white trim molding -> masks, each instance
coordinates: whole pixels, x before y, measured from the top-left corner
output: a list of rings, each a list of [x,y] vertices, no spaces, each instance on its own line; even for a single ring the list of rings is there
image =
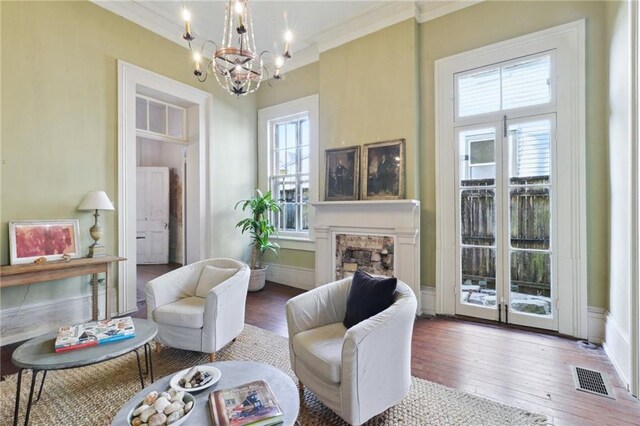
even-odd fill
[[[421,315],[434,316],[436,315],[436,290],[434,286],[427,286],[423,285],[421,288],[421,304],[420,313]]]
[[[606,326],[606,317],[607,313],[605,309],[596,307],[588,306],[588,341],[595,344],[602,344],[604,340],[605,336]]]
[[[557,208],[557,220],[554,224],[556,246],[554,250],[557,293],[557,329],[560,333],[581,338],[588,338],[586,217],[585,80],[585,20],[580,20],[437,60],[435,64],[436,204],[436,313],[450,315],[455,314],[456,306],[455,290],[457,281],[456,274],[456,203],[453,189],[456,181],[454,129],[462,124],[454,121],[454,82],[456,73],[550,50],[556,50],[556,76],[561,83],[556,88],[556,108],[548,111],[557,115],[557,139],[564,142],[556,145],[557,162],[563,166],[557,168],[558,178],[553,181]]]
[[[312,290],[315,286],[315,271],[314,269],[291,266],[272,263],[267,263],[266,280],[292,287],[305,290]]]
[[[131,312],[137,310],[136,295],[136,186],[136,95],[141,87],[169,94],[194,106],[189,108],[189,125],[188,134],[190,143],[187,148],[187,180],[192,190],[187,192],[186,235],[186,264],[209,257],[211,249],[210,209],[210,198],[208,148],[211,142],[210,137],[212,102],[212,95],[206,92],[120,60],[118,60],[118,203],[118,255],[128,260],[119,263],[118,313]]]
[[[421,23],[439,18],[446,15],[483,2],[487,0],[459,0],[457,1],[445,2],[441,5],[434,7],[428,7],[428,2],[424,1],[418,2],[423,4],[422,9],[423,9],[417,17],[418,22]],[[432,4],[437,4],[437,2],[433,2]]]
[[[624,385],[629,389],[630,365],[630,351],[629,334],[624,331],[610,313],[607,312],[605,322],[605,336],[602,345],[605,352],[609,358]]]
[[[55,299],[23,306],[4,309],[0,311],[0,346],[20,342],[50,332],[57,331],[60,327],[90,321],[92,317],[92,295],[90,293],[67,298]],[[104,316],[105,296],[105,289],[102,285],[98,292],[99,317]],[[111,300],[115,296],[116,289],[111,287]]]

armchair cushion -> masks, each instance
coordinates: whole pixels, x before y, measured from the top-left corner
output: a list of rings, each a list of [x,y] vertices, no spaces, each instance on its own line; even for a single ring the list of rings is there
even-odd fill
[[[207,264],[202,270],[194,295],[205,299],[209,291],[214,287],[230,278],[239,271],[233,268],[221,268]]]
[[[153,312],[154,319],[157,323],[179,327],[188,328],[199,329],[203,327],[204,323],[205,298],[192,296],[161,306]]]
[[[335,323],[298,333],[293,337],[292,344],[297,359],[318,376],[337,384],[341,382],[342,347],[345,334],[347,330],[341,323]]]
[[[397,284],[397,278],[393,277],[389,278],[385,277],[374,277],[362,271],[356,271],[353,278],[346,302],[346,314],[343,323],[346,328],[350,328],[362,321],[383,311],[392,305],[394,301],[394,295]]]

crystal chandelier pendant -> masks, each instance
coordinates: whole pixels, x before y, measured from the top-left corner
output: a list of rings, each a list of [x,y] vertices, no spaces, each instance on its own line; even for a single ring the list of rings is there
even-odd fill
[[[257,91],[267,71],[263,62],[262,55],[269,52],[265,51],[258,55],[256,48],[251,11],[248,4],[248,0],[228,0],[226,6],[223,38],[220,47],[212,41],[208,41],[203,44],[200,52],[194,52],[195,69],[194,73],[200,81],[205,81],[209,72],[213,72],[219,84],[231,94],[239,97]],[[275,58],[272,76],[276,79],[280,79],[280,72],[286,58],[291,58],[289,47],[291,39],[291,34],[288,30],[285,36],[286,42],[283,55]],[[203,48],[208,43],[213,44],[216,48],[208,65],[202,71],[201,64]],[[182,37],[189,42],[189,47],[193,53],[192,42],[195,38],[191,31],[189,11],[185,9],[184,13],[185,25],[185,33]]]

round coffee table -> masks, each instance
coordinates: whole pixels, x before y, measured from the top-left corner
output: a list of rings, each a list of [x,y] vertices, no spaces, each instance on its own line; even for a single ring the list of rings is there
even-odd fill
[[[157,335],[157,325],[152,321],[144,319],[132,318],[135,329],[135,337],[116,342],[57,353],[55,351],[55,342],[58,332],[53,332],[31,339],[20,346],[12,353],[12,363],[19,368],[13,426],[17,425],[19,408],[22,372],[27,368],[33,371],[27,408],[24,425],[27,425],[32,404],[37,402],[40,398],[47,372],[51,370],[59,370],[87,366],[113,359],[133,351],[136,354],[142,389],[144,386],[143,373],[137,349],[144,346],[145,362],[145,374],[150,373],[152,383],[153,381],[153,369],[151,357],[151,348],[149,342]],[[43,375],[36,401],[33,401],[33,397],[37,374],[43,370]]]
[[[216,367],[221,371],[222,375],[219,381],[208,388],[192,393],[196,400],[194,411],[189,418],[189,424],[198,425],[204,425],[213,424],[209,408],[208,397],[211,392],[222,389],[230,388],[257,380],[266,380],[276,397],[284,413],[283,426],[290,426],[294,424],[299,414],[299,396],[297,388],[292,379],[282,371],[270,365],[249,361],[223,361],[203,365]],[[174,374],[172,374],[157,381],[132,397],[118,412],[112,421],[113,426],[128,425],[128,413],[151,391],[163,391],[169,388],[169,383]]]

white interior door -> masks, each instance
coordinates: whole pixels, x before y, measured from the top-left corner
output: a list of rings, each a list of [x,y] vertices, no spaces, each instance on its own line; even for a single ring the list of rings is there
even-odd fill
[[[137,227],[136,231],[137,243],[137,264],[165,264],[169,263],[169,167],[137,167]]]
[[[457,248],[456,268],[457,272],[456,314],[554,330],[558,330],[555,241],[556,213],[553,185],[555,173],[555,113],[494,122],[488,122],[456,128],[457,220],[456,244]]]

